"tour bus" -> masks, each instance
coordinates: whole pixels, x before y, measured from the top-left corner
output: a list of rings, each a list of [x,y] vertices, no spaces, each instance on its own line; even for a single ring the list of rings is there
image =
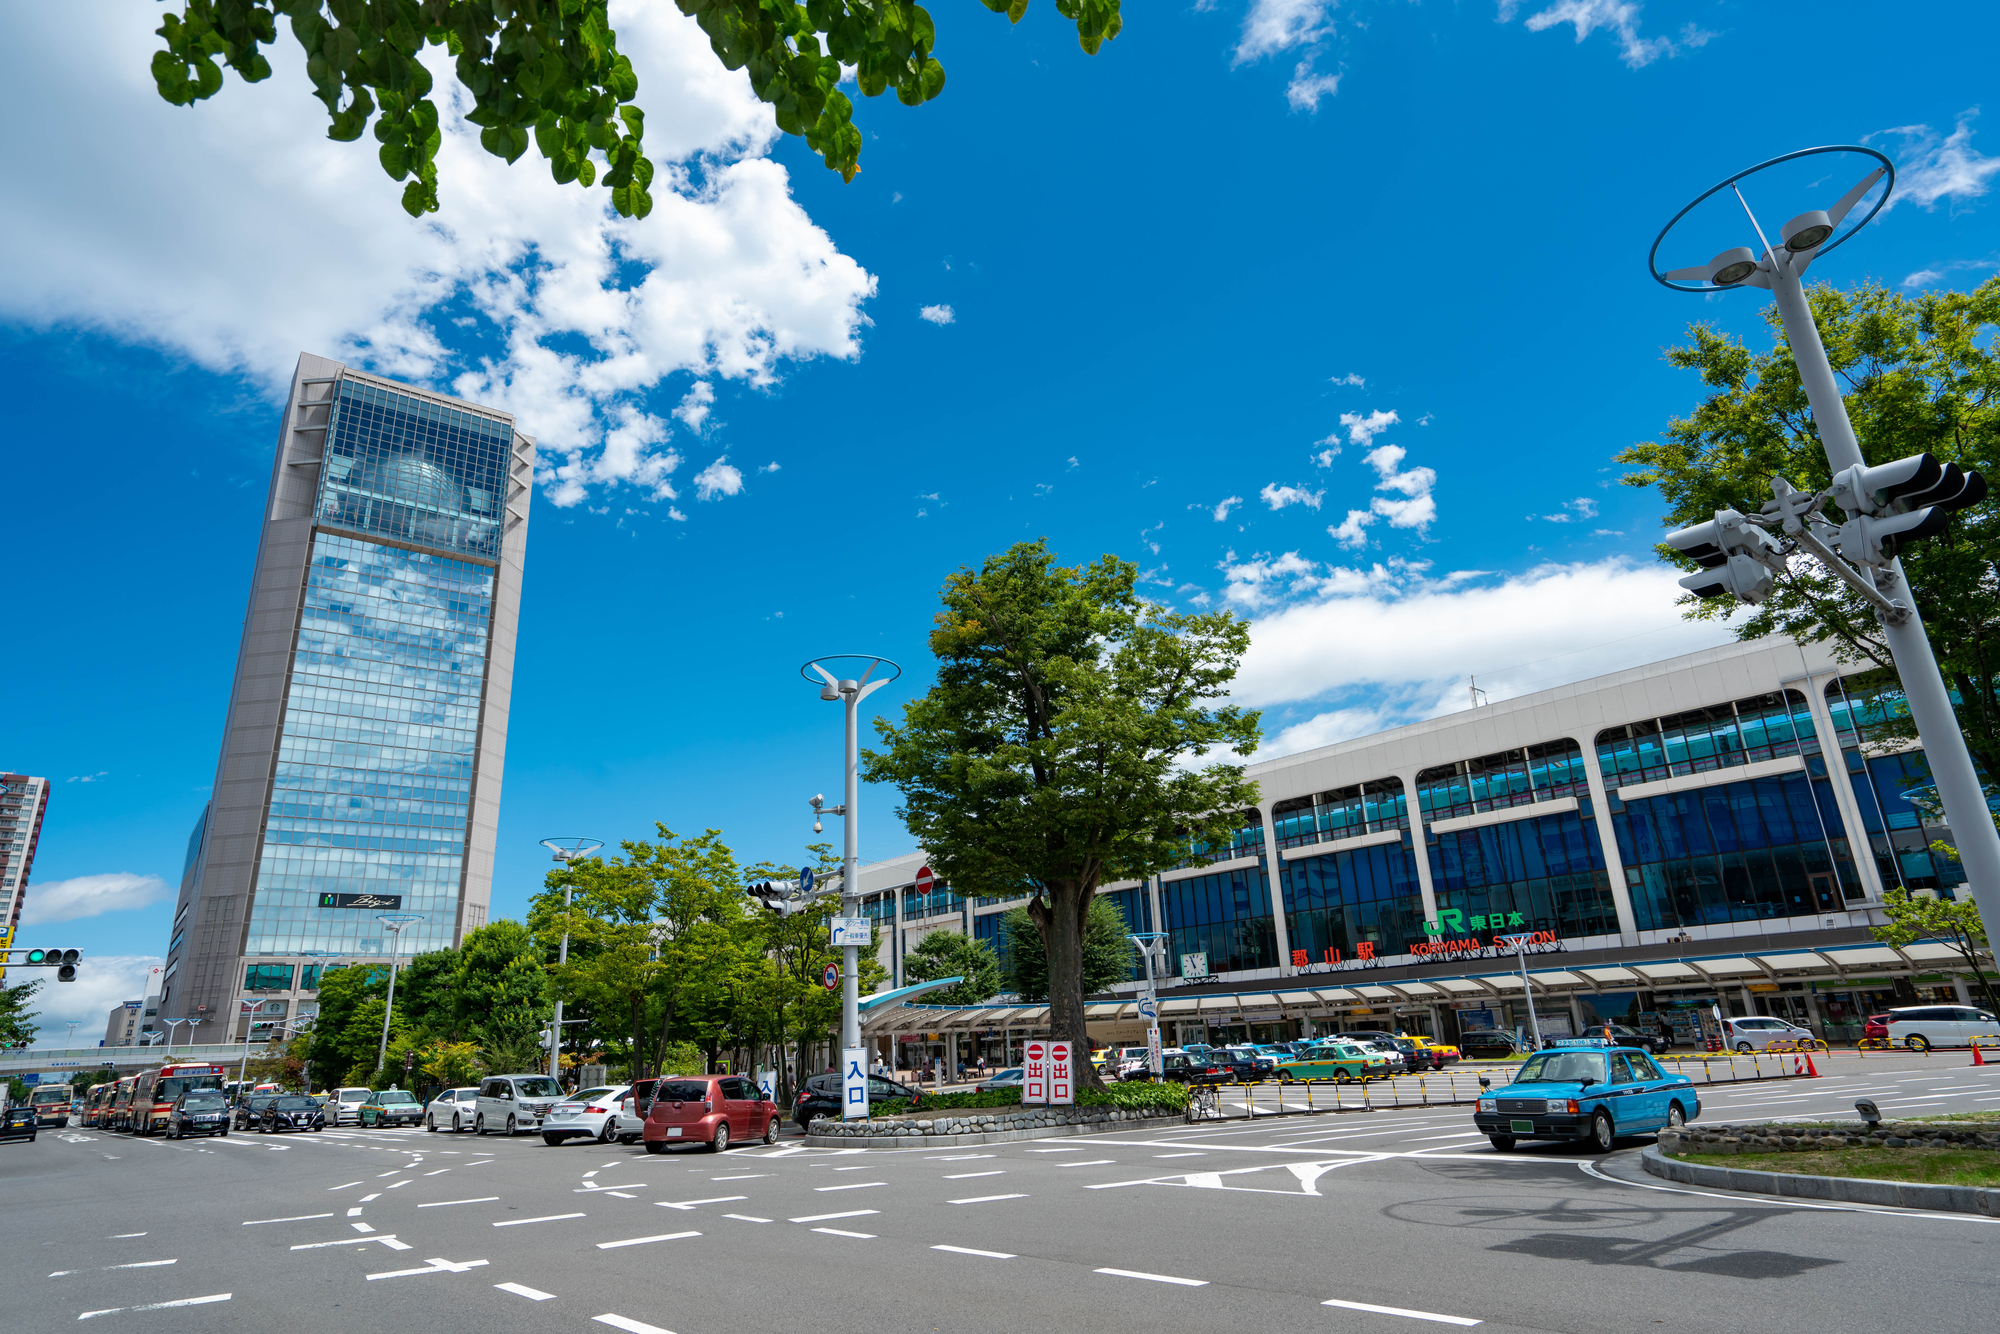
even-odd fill
[[[91,1085],[81,1102],[80,1126],[87,1128],[101,1128],[106,1124],[112,1099],[117,1087],[115,1081]]]
[[[169,1112],[181,1094],[193,1089],[213,1089],[220,1093],[223,1086],[224,1067],[205,1064],[172,1064],[136,1075],[128,1116],[127,1128],[135,1134],[152,1135],[164,1129]]]
[[[137,1082],[137,1076],[128,1076],[118,1080],[110,1087],[100,1119],[100,1125],[106,1130],[124,1130],[128,1128],[131,1097]]]
[[[72,1111],[73,1087],[67,1084],[59,1085],[40,1085],[30,1091],[29,1104],[33,1111],[38,1125],[61,1127],[66,1126]]]

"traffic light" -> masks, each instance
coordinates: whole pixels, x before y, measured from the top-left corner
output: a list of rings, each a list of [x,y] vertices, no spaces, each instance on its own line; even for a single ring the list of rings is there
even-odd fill
[[[1753,606],[1769,597],[1775,575],[1786,570],[1785,558],[1780,544],[1762,529],[1749,524],[1743,514],[1730,508],[1716,511],[1713,520],[1671,533],[1663,542],[1703,565],[1702,571],[1679,579],[1680,585],[1703,599],[1731,596]]]
[[[750,886],[749,895],[767,909],[787,917],[802,911],[806,905],[805,901],[794,897],[795,886],[791,884],[767,881]]]
[[[414,1070],[416,1063],[416,1052],[414,1048],[406,1050],[403,1062],[406,1076]]]
[[[1965,472],[1953,463],[1941,463],[1926,452],[1875,466],[1858,465],[1839,472],[1833,479],[1832,498],[1850,517],[1839,529],[1838,544],[1841,555],[1857,563],[1878,567],[1889,565],[1908,545],[1946,532],[1950,513],[1978,503],[1986,497],[1987,485],[1978,472]]]
[[[80,958],[80,951],[73,949],[34,949],[27,951],[26,963],[31,966],[53,967],[57,969],[57,981],[62,982],[73,982],[76,977],[76,965]]]

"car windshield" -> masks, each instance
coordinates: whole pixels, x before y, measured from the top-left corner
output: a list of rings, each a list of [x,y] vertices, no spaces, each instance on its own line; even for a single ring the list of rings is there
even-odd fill
[[[562,1096],[560,1088],[553,1079],[546,1077],[535,1077],[515,1080],[515,1087],[519,1095],[524,1098],[552,1098]]]
[[[589,1100],[614,1092],[612,1087],[606,1086],[583,1090],[573,1095],[573,1100]]]
[[[344,1088],[336,1091],[336,1097],[342,1101],[364,1101],[368,1098],[370,1090],[363,1088]]]
[[[659,1087],[656,1096],[656,1101],[675,1102],[701,1101],[706,1098],[708,1093],[708,1085],[705,1081],[685,1080],[671,1080],[662,1083]]]
[[[1607,1082],[1605,1058],[1602,1054],[1577,1052],[1538,1053],[1525,1061],[1514,1083],[1580,1083],[1586,1081],[1601,1083]]]
[[[416,1099],[411,1093],[404,1091],[386,1091],[376,1095],[375,1101],[380,1105],[403,1104],[415,1103]]]
[[[311,1110],[318,1105],[315,1099],[302,1096],[277,1097],[273,1102],[273,1106],[278,1110],[291,1111],[298,1111]]]
[[[220,1092],[205,1091],[197,1094],[191,1094],[184,1098],[183,1107],[192,1110],[220,1110],[225,1104]]]

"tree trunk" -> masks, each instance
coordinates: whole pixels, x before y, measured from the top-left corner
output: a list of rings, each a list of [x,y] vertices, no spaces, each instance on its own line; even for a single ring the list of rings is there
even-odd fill
[[[1026,905],[1042,934],[1047,965],[1051,1037],[1071,1043],[1073,1084],[1077,1087],[1103,1088],[1089,1057],[1091,1047],[1087,1031],[1083,981],[1083,934],[1093,888],[1076,880],[1051,882],[1046,888],[1047,902],[1037,896]]]
[[[673,1004],[671,992],[663,999],[663,1013],[660,1030],[660,1035],[655,1064],[656,1071],[663,1074],[666,1052],[669,1042]]]

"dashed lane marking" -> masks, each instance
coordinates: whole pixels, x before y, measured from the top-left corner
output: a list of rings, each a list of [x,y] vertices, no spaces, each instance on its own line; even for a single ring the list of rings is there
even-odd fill
[[[494,1285],[496,1289],[507,1292],[536,1301],[554,1300],[554,1294],[550,1294],[515,1283],[509,1282]]]
[[[700,1205],[737,1201],[747,1199],[747,1196],[739,1196],[719,1197],[681,1202],[655,1202],[661,1207],[665,1207],[684,1210],[693,1208]]]
[[[380,1243],[394,1250],[406,1250],[414,1248],[409,1244],[401,1242],[394,1234],[381,1234],[362,1237],[349,1237],[315,1243],[296,1244],[289,1248],[294,1251],[306,1249],[317,1249],[338,1246]]]
[[[930,1249],[954,1253],[990,1258],[1008,1259],[1017,1258],[1015,1254],[995,1252],[949,1245],[933,1245]]]
[[[1027,1194],[1015,1193],[1013,1194],[1003,1194],[950,1200],[946,1202],[953,1205],[960,1205],[1023,1198],[1027,1198]]]
[[[584,1213],[577,1212],[558,1215],[542,1216],[526,1219],[497,1221],[491,1225],[497,1227],[523,1225],[549,1221],[559,1221],[586,1217]]]
[[[597,1244],[597,1249],[611,1249],[702,1236],[699,1231],[685,1231],[671,1234],[662,1234],[644,1237],[620,1240]]]
[[[820,1227],[811,1229],[816,1232],[857,1239],[875,1239],[875,1234],[867,1234],[830,1228]]]
[[[631,1334],[672,1334],[674,1332],[618,1315],[608,1313],[592,1317],[595,1322],[606,1324]]]
[[[125,1312],[143,1312],[227,1301],[231,1299],[233,1294],[223,1293],[212,1295],[145,1304],[122,1308],[111,1308],[81,1313],[78,1317],[79,1321],[106,1315]]]
[[[1070,1168],[1083,1166],[1106,1165],[1114,1165],[1117,1160],[1081,1160],[1079,1161],[1067,1161],[1053,1165],[1059,1168]]]
[[[1006,1174],[1005,1170],[997,1169],[979,1172],[946,1175],[943,1179],[950,1180],[968,1179]]]
[[[376,1230],[371,1226],[362,1222],[355,1222],[349,1225],[356,1231],[362,1233],[372,1233]]]
[[[794,1217],[787,1220],[794,1223],[810,1223],[877,1214],[881,1211],[870,1209]]]
[[[823,1192],[840,1191],[888,1185],[886,1182],[871,1182],[869,1183],[845,1183],[838,1185],[814,1188],[815,1192]]]
[[[306,1221],[324,1218],[334,1217],[332,1212],[318,1214],[266,1220],[252,1220],[244,1222],[242,1226],[248,1226],[297,1221]]]
[[[606,1190],[604,1193],[617,1198],[621,1198],[631,1200],[636,1200],[636,1196],[617,1190]]]
[[[129,1239],[141,1237],[148,1235],[146,1232],[138,1232],[129,1234],[113,1234],[109,1239]]]
[[[1093,1271],[1101,1274],[1194,1287],[1208,1285],[1208,1281],[1136,1271],[1131,1271],[1115,1268],[1099,1268]]]
[[[747,1174],[740,1175],[709,1178],[713,1181],[734,1181],[752,1179],[762,1179],[770,1174]],[[862,1170],[860,1169],[835,1169],[839,1170]]]
[[[353,1186],[362,1184],[361,1180],[347,1183],[328,1188],[329,1191],[336,1191],[346,1189]]]
[[[357,1217],[364,1212],[359,1206],[347,1209],[347,1217]]]
[[[489,1262],[484,1259],[461,1262],[454,1262],[440,1258],[431,1258],[424,1267],[370,1274],[366,1276],[369,1281],[431,1273],[462,1273],[472,1268],[486,1266]]]
[[[453,1169],[447,1167],[424,1173],[425,1176],[438,1175]]]
[[[724,1214],[724,1218],[755,1223],[768,1223],[774,1220],[759,1217],[737,1214]]]
[[[177,1264],[176,1258],[143,1262],[136,1262],[64,1271],[55,1271],[47,1276],[51,1278],[71,1275],[86,1272],[100,1272],[114,1270],[164,1266]]]
[[[1464,1327],[1481,1325],[1481,1320],[1415,1310],[1341,1300],[1330,1299],[1322,1302],[1325,1306],[1432,1321]]]
[[[380,1197],[381,1192],[376,1192],[360,1197],[360,1202],[365,1204]]]

